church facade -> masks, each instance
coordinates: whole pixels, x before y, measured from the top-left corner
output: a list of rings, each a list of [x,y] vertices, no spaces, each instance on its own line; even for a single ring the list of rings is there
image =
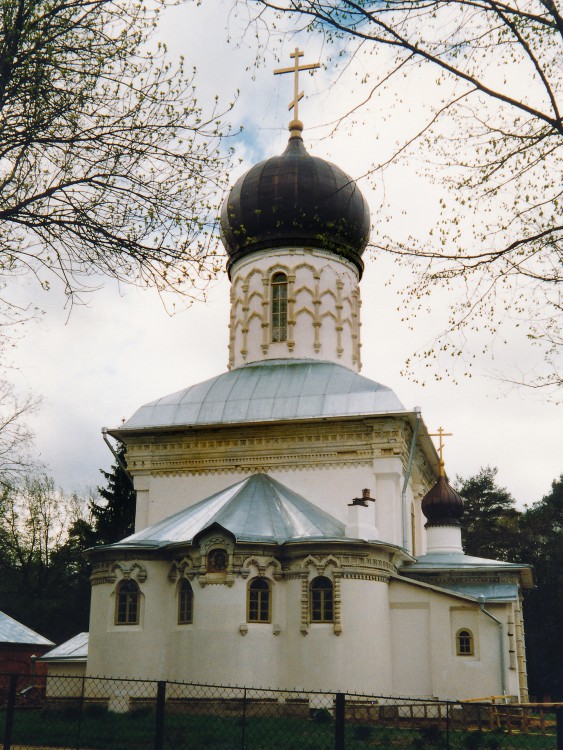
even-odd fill
[[[505,695],[527,699],[526,670],[521,590],[532,583],[528,566],[467,557],[461,547],[462,500],[447,483],[442,463],[417,408],[406,410],[392,390],[361,375],[360,283],[370,224],[368,207],[355,182],[338,167],[306,152],[299,120],[292,121],[287,151],[254,166],[235,184],[225,202],[221,222],[231,284],[229,371],[141,407],[126,423],[108,432],[127,446],[127,465],[137,492],[136,533],[116,544],[92,549],[92,599],[87,674],[232,685],[458,699]]]

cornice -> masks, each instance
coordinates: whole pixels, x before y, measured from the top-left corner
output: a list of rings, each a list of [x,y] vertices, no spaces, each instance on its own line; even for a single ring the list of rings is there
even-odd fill
[[[305,424],[249,425],[235,426],[220,430],[190,430],[188,435],[169,437],[156,434],[153,439],[133,438],[128,441],[127,452],[128,469],[132,475],[147,474],[158,476],[189,474],[193,475],[250,472],[288,471],[303,469],[325,469],[330,467],[371,466],[374,457],[383,451],[387,439],[384,429],[376,430],[364,420],[350,421],[336,420]]]

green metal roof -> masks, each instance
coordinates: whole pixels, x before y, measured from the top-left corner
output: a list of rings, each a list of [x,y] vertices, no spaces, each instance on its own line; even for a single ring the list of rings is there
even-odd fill
[[[237,540],[280,544],[288,541],[311,540],[342,540],[346,539],[344,524],[312,503],[275,480],[264,474],[255,474],[189,507],[110,546],[114,548],[161,548],[182,543],[190,543],[197,534],[217,524],[234,535]]]
[[[345,367],[329,362],[298,359],[279,359],[251,363],[142,406],[121,426],[110,432],[117,435],[133,430],[182,426],[212,425],[338,417],[406,412],[404,407],[392,390]]]
[[[531,568],[528,564],[514,563],[471,556],[460,552],[445,553],[435,552],[416,557],[414,562],[406,562],[400,571],[404,576],[444,572],[451,572],[486,573],[490,572],[513,573],[521,577],[522,583],[525,587],[531,587],[533,583]]]

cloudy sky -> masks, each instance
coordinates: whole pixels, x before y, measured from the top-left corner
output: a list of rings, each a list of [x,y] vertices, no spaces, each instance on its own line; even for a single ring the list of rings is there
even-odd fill
[[[67,310],[60,288],[43,293],[30,279],[21,281],[19,292],[45,309],[45,316],[29,325],[13,354],[17,386],[43,395],[43,406],[31,422],[36,432],[36,451],[56,481],[68,491],[84,492],[101,481],[99,470],[109,468],[113,460],[100,435],[102,426],[115,427],[142,404],[225,371],[227,359],[228,281],[223,274],[209,291],[207,300],[187,307],[177,300],[177,313],[171,316],[172,299],[165,305],[154,291],[124,288],[107,281],[80,306]],[[388,257],[369,255],[362,284],[362,312],[363,374],[392,388],[408,409],[418,405],[430,432],[441,426],[454,435],[447,442],[445,456],[449,477],[472,475],[486,464],[499,467],[498,482],[509,489],[520,505],[540,500],[563,470],[560,408],[546,401],[543,393],[510,386],[502,377],[531,373],[541,356],[509,321],[492,353],[478,355],[471,378],[463,377],[464,365],[461,361],[457,379],[434,380],[435,371],[415,369],[416,382],[401,375],[407,357],[430,343],[443,324],[451,296],[439,291],[431,298],[428,313],[414,320],[412,331],[405,323],[401,289],[410,279],[409,268],[399,267]],[[232,180],[257,160],[284,150],[293,84],[289,76],[273,76],[271,70],[280,65],[267,50],[264,65],[254,68],[255,41],[244,16],[231,13],[231,4],[207,0],[201,8],[192,3],[166,13],[160,32],[173,56],[181,54],[198,68],[199,99],[218,94],[227,101],[237,89],[241,92],[231,119],[235,128],[244,125],[244,133],[230,141],[242,163],[233,169]],[[382,160],[401,128],[406,132],[432,95],[430,82],[416,77],[403,85],[407,111],[383,98],[364,120],[344,123],[331,138],[326,124],[337,118],[353,95],[351,79],[336,76],[327,61],[331,53],[312,38],[293,38],[286,43],[284,65],[289,64],[288,52],[298,44],[306,49],[305,63],[322,59],[328,67],[303,80],[306,96],[299,109],[306,126],[305,139],[310,152],[335,162],[354,177],[362,177],[373,160]],[[385,172],[373,182],[361,179],[359,184],[370,203],[375,234],[383,230],[402,238],[420,231],[437,217],[440,188],[415,174],[415,162]],[[478,353],[483,342],[477,333],[467,346]]]

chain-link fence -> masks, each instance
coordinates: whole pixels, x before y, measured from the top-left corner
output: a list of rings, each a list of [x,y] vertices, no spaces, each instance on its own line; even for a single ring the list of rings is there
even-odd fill
[[[563,750],[563,704],[520,704],[434,701],[336,693],[270,690],[182,683],[64,676],[36,676],[31,685],[29,677],[0,674],[0,737],[4,740],[3,750],[134,750],[366,750],[373,748],[420,750],[431,748],[448,750]]]

